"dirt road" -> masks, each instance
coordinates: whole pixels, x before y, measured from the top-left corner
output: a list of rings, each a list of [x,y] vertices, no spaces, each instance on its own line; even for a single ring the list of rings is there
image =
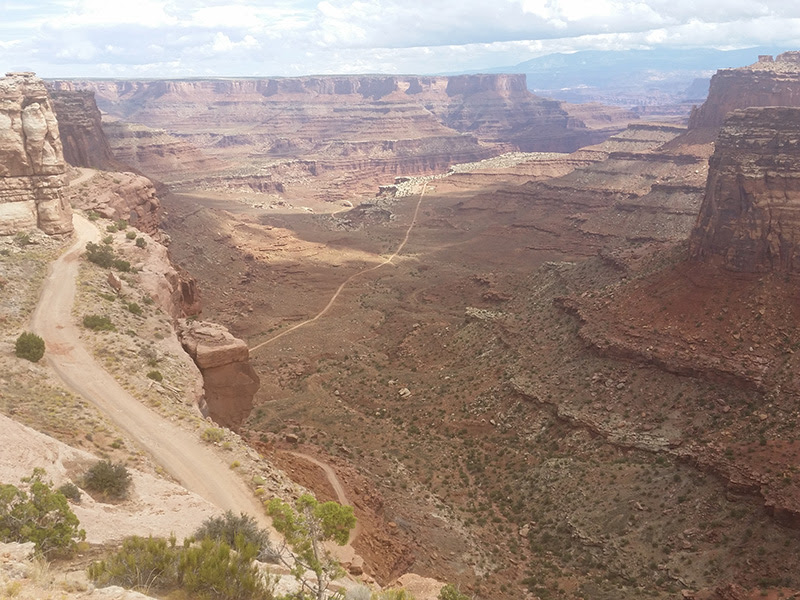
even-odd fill
[[[222,509],[250,514],[264,525],[269,524],[262,507],[243,481],[239,479],[226,463],[192,433],[186,432],[143,405],[126,391],[117,381],[98,364],[82,345],[71,312],[75,295],[79,257],[88,241],[97,241],[100,235],[96,228],[82,216],[75,214],[73,219],[76,239],[73,245],[51,266],[36,309],[31,320],[31,329],[46,340],[46,359],[68,388],[94,404],[119,427],[125,431],[173,477],[185,487]]]
[[[404,238],[392,255],[377,264],[357,272],[350,276],[340,284],[324,308],[313,317],[301,322],[270,338],[250,348],[250,352],[252,353],[286,335],[298,329],[316,321],[325,315],[334,304],[341,293],[350,282],[364,274],[381,268],[389,264],[398,256],[405,246],[409,239],[410,234],[416,223],[421,204],[427,187],[427,182],[425,182],[420,193],[418,201],[410,224],[406,231]]]

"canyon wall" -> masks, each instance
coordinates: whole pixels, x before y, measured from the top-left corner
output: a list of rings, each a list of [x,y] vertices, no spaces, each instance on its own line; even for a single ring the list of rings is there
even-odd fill
[[[37,226],[49,235],[69,233],[73,229],[71,209],[64,196],[64,174],[66,170],[56,117],[44,82],[31,73],[10,73],[0,80],[0,234],[9,234]]]
[[[100,108],[109,115],[107,133],[116,157],[171,184],[196,178],[221,177],[237,187],[236,177],[263,188],[276,189],[275,182],[292,187],[272,172],[276,160],[313,160],[318,174],[347,172],[371,178],[365,187],[372,189],[378,178],[445,171],[451,164],[475,161],[510,150],[567,152],[600,141],[625,127],[611,123],[592,128],[565,110],[561,103],[543,99],[528,92],[524,75],[469,75],[450,77],[386,76],[342,76],[293,78],[147,81],[53,81],[56,90],[93,90]],[[354,183],[349,180],[342,185],[350,189]],[[116,119],[125,121],[125,125],[110,123]]]
[[[57,119],[63,150],[64,158],[71,166],[96,168],[106,170],[125,170],[114,157],[107,139],[102,129],[101,114],[96,104],[93,91],[56,90],[52,89],[50,95]]]
[[[728,269],[749,272],[800,272],[800,107],[762,107],[733,111],[726,120],[717,140],[715,151],[710,160],[707,186],[699,217],[691,238],[691,254],[694,258],[719,262]]]
[[[749,66],[739,68],[719,70],[711,79],[708,97],[704,104],[692,111],[689,121],[689,130],[708,129],[715,132],[722,126],[727,114],[734,110],[758,106],[800,106],[800,52],[786,52],[774,58],[770,56],[759,57],[759,61]]]

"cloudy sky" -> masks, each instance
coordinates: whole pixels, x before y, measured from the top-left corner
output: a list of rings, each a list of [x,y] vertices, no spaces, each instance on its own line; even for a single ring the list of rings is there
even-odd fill
[[[250,76],[350,73],[438,73],[512,65],[545,54],[578,50],[671,47],[711,47],[726,49],[768,45],[800,48],[800,0],[259,0],[0,0],[0,67],[3,71],[32,70],[45,77],[113,77]]]

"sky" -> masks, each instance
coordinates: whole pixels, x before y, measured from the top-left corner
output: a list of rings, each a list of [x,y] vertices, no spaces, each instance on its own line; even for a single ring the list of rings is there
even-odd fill
[[[118,77],[122,78],[284,76],[363,73],[420,74],[455,72],[513,65],[542,55],[583,50],[611,50],[708,47],[730,49],[766,45],[800,48],[800,0],[276,0],[0,0],[0,68],[2,72],[28,70],[44,77]]]

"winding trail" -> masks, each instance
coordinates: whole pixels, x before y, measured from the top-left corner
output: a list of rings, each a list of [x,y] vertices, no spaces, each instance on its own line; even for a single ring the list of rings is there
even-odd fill
[[[347,496],[343,486],[335,470],[327,463],[307,454],[293,451],[285,451],[286,453],[311,463],[322,469],[336,496],[338,504],[352,506]],[[348,545],[352,545],[356,540],[361,532],[361,524],[359,519],[356,523],[355,527],[351,532],[348,541]]]
[[[206,445],[195,434],[182,429],[140,403],[97,363],[83,346],[71,312],[75,297],[79,258],[87,242],[99,240],[100,233],[86,218],[74,213],[75,241],[63,255],[51,264],[36,308],[31,319],[31,329],[45,340],[47,361],[69,389],[93,404],[120,428],[133,438],[168,473],[186,488],[204,498],[221,509],[247,513],[267,527],[269,522],[261,505],[244,482]]]
[[[411,232],[416,224],[418,215],[427,186],[427,180],[423,185],[411,222],[406,232],[402,241],[392,255],[375,265],[363,269],[351,275],[343,282],[338,287],[324,308],[313,317],[296,324],[282,332],[250,348],[251,353],[263,347],[300,328],[310,324],[316,321],[325,315],[332,307],[341,293],[349,283],[358,277],[387,265],[393,261],[400,253],[408,242]]]

